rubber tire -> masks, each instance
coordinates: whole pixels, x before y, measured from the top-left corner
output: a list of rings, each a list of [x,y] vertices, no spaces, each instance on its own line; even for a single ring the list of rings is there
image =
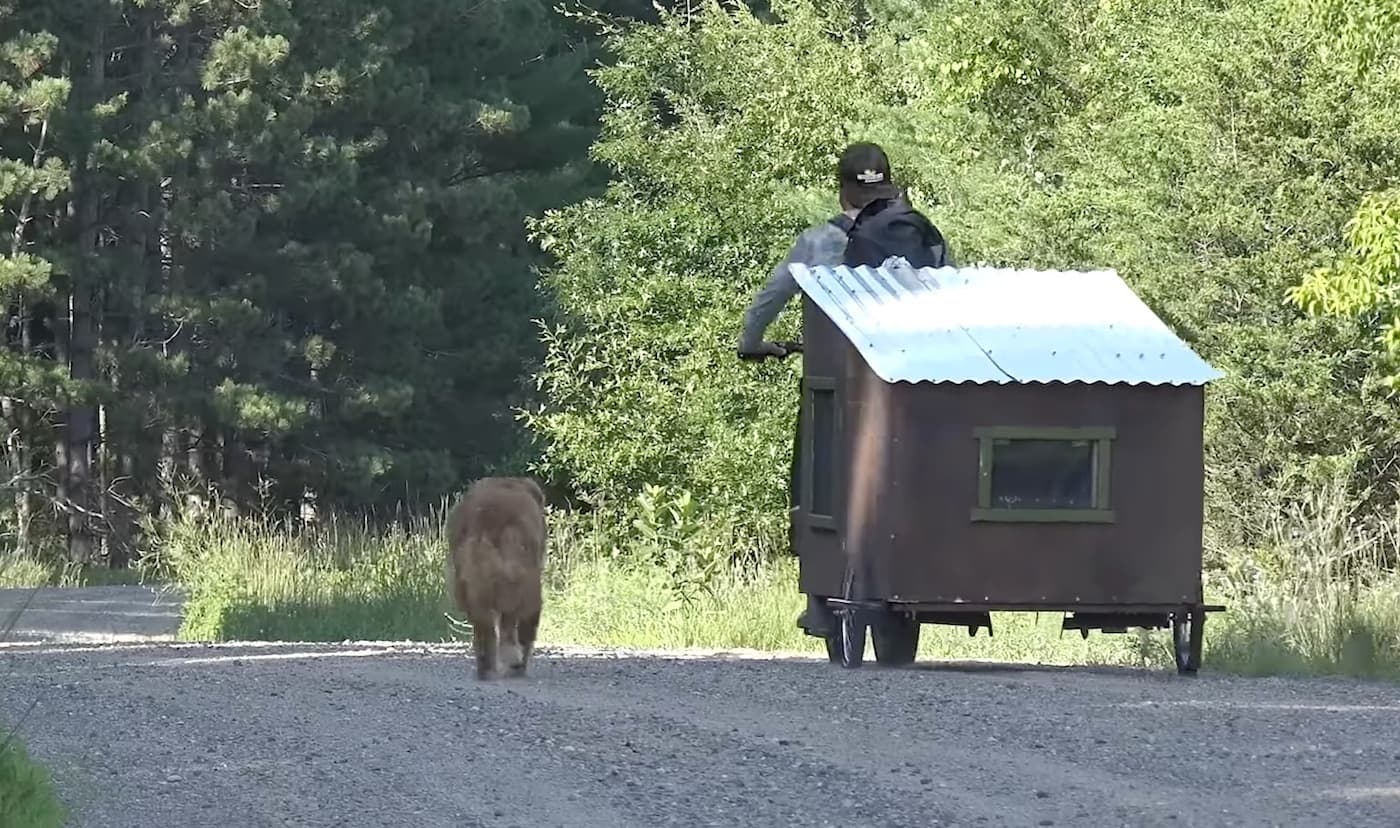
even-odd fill
[[[887,612],[871,627],[876,661],[882,666],[897,667],[912,664],[916,658],[922,625],[916,620],[902,613]]]
[[[864,618],[864,613],[847,609],[836,614],[836,630],[827,640],[829,659],[847,669],[857,669],[863,665],[867,634],[867,623]]]
[[[1204,612],[1197,609],[1173,614],[1172,623],[1173,652],[1178,674],[1193,676],[1197,674],[1202,661],[1203,641]]]

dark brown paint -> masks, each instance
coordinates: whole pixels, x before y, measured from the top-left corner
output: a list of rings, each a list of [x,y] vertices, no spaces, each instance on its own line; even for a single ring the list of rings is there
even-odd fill
[[[839,408],[835,529],[814,527],[804,512],[797,514],[801,590],[820,595],[841,596],[848,554],[861,589],[851,597],[985,608],[1163,606],[1200,602],[1203,495],[1203,391],[1202,387],[1087,384],[1016,384],[886,383],[875,374],[837,327],[804,296],[804,377],[834,380]],[[978,447],[973,430],[985,426],[1115,426],[1110,483],[1114,524],[973,523],[970,515],[977,501]]]

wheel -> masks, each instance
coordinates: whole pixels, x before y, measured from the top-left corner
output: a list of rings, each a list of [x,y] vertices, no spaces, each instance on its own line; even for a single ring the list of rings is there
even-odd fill
[[[1203,646],[1203,630],[1205,614],[1200,608],[1173,613],[1172,622],[1173,648],[1178,675],[1196,675],[1201,665]]]
[[[862,667],[866,642],[866,623],[861,612],[849,608],[836,614],[836,625],[831,635],[826,639],[829,661],[850,669]]]
[[[917,620],[903,613],[891,612],[887,611],[871,626],[876,662],[883,666],[903,666],[913,663],[915,659],[922,625]]]

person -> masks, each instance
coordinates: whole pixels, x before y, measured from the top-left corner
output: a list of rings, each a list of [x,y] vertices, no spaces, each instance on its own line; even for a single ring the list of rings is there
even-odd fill
[[[869,264],[877,267],[891,257],[902,257],[915,267],[952,265],[943,236],[927,219],[911,208],[902,189],[895,184],[888,156],[877,143],[861,142],[846,147],[837,164],[840,214],[804,230],[747,307],[738,344],[739,357],[746,359],[788,356],[787,346],[765,339],[768,328],[800,289],[788,266],[796,262],[813,267]],[[824,637],[831,633],[831,615],[821,601],[809,594],[806,609],[796,621],[809,635]],[[803,425],[802,407],[799,403],[789,483],[790,515],[794,516],[800,505],[799,474]],[[790,520],[789,544],[796,555],[795,521]]]
[[[788,356],[786,347],[764,339],[767,329],[800,289],[788,266],[798,262],[809,266],[868,265],[877,266],[892,256],[903,256],[914,268],[953,266],[945,239],[935,226],[910,206],[901,188],[894,182],[888,157],[878,144],[863,142],[850,145],[838,161],[838,182],[841,213],[802,232],[785,258],[775,267],[746,310],[739,345],[740,357]],[[848,250],[848,239],[856,239],[856,250]],[[866,227],[878,229],[878,233],[862,234]]]

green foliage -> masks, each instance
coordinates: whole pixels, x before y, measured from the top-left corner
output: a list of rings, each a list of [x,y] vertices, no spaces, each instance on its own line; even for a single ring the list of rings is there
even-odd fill
[[[617,36],[618,62],[595,74],[607,98],[603,132],[593,151],[614,173],[607,194],[549,214],[536,227],[538,241],[556,260],[544,278],[561,312],[544,337],[548,352],[537,380],[546,400],[526,418],[545,443],[543,468],[623,512],[647,484],[693,493],[700,515],[767,538],[774,547],[781,531],[792,413],[796,403],[795,366],[753,368],[732,357],[743,306],[799,229],[835,211],[832,163],[847,140],[883,142],[914,199],[948,236],[960,261],[1039,267],[1115,267],[1172,326],[1229,376],[1211,388],[1208,407],[1209,533],[1217,548],[1250,548],[1267,532],[1266,493],[1293,503],[1340,462],[1374,482],[1375,503],[1389,499],[1389,447],[1397,432],[1396,408],[1373,382],[1366,319],[1302,316],[1280,299],[1308,271],[1336,258],[1342,226],[1363,196],[1400,174],[1395,32],[1387,15],[1329,6],[1355,24],[1338,32],[1317,26],[1320,5],[1284,0],[1247,4],[1018,0],[991,8],[974,2],[870,2],[863,17],[846,4],[794,0],[774,6],[775,22],[761,22],[739,5],[699,4]],[[774,334],[791,331],[791,311]]]
[[[528,423],[545,439],[543,470],[571,482],[585,500],[620,513],[632,513],[647,484],[691,495],[703,520],[716,520],[735,534],[727,554],[746,555],[773,545],[785,518],[786,454],[798,381],[791,367],[755,369],[732,356],[746,289],[781,256],[797,231],[823,215],[824,199],[816,189],[825,179],[869,66],[838,39],[855,34],[850,24],[828,33],[827,20],[809,13],[787,26],[773,27],[744,12],[665,13],[659,25],[634,29],[614,44],[619,59],[596,74],[609,102],[595,156],[610,165],[617,180],[609,194],[547,215],[536,227],[540,245],[559,260],[545,279],[561,313],[544,335],[549,354],[537,379],[546,403],[528,413]]]
[[[1289,292],[1289,299],[1310,314],[1360,317],[1369,328],[1381,328],[1375,339],[1379,367],[1384,371],[1383,381],[1390,390],[1395,390],[1400,382],[1400,306],[1396,293],[1400,286],[1400,189],[1366,195],[1354,218],[1346,226],[1346,248],[1339,262],[1316,270]]]
[[[212,490],[237,507],[376,509],[429,503],[481,473],[521,466],[529,444],[510,412],[530,394],[524,377],[540,354],[531,319],[544,314],[522,218],[596,190],[600,182],[587,158],[601,100],[583,70],[600,56],[599,37],[543,0],[464,4],[447,0],[352,0],[335,4],[76,1],[62,4],[18,0],[0,5],[0,295],[6,324],[0,371],[5,407],[0,531],[35,545],[58,522],[72,532],[95,512],[97,535],[131,535],[132,515],[166,512],[178,489]],[[602,0],[600,10],[625,15],[650,13],[641,0]],[[101,435],[66,424],[100,423]]]
[[[1400,575],[1395,568],[1400,559],[1400,515],[1377,516],[1361,509],[1367,498],[1354,490],[1344,467],[1298,502],[1284,505],[1274,498],[1275,516],[1268,525],[1266,544],[1248,551],[1230,550],[1221,555],[1224,564],[1211,580],[1231,611],[1216,624],[1224,628],[1213,632],[1208,622],[1209,659],[1223,669],[1250,675],[1327,674],[1374,678],[1400,678]]]
[[[713,598],[712,584],[730,567],[734,557],[733,538],[725,537],[723,523],[701,521],[696,502],[687,490],[673,496],[660,487],[647,484],[635,501],[631,553],[626,562],[643,570],[665,573],[663,591],[672,598],[663,608],[663,612],[675,612],[692,605],[703,595]],[[758,554],[753,559],[763,559],[766,555]]]
[[[0,828],[44,828],[62,826],[66,814],[54,791],[50,772],[30,759],[19,737],[18,729],[24,720],[23,716],[12,729],[0,722]],[[0,554],[0,587],[31,578],[36,574],[28,561],[14,560],[11,556]],[[0,620],[0,640],[7,638],[24,612],[27,601]]]
[[[24,747],[12,733],[0,738],[0,828],[58,828],[64,824],[66,813],[55,794],[49,772],[32,761]]]

